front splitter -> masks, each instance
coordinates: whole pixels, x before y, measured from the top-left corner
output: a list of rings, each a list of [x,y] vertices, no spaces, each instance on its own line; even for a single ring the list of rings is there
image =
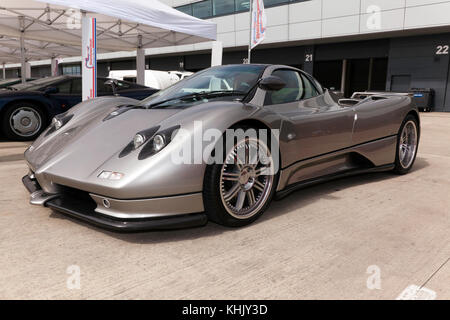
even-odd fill
[[[98,213],[95,210],[96,207],[95,202],[88,201],[64,195],[60,195],[45,202],[45,206],[75,218],[108,230],[118,232],[136,232],[153,231],[170,230],[197,227],[204,226],[208,221],[207,217],[205,213],[196,213],[179,215],[175,215],[168,217],[160,217],[129,219],[123,219],[115,218]],[[32,193],[39,191],[40,187],[36,180],[31,180],[28,174],[22,178],[23,183],[29,192]]]

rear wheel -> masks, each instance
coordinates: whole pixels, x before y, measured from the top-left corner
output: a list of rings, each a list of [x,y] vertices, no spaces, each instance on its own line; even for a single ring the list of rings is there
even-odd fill
[[[3,131],[7,138],[20,141],[33,140],[44,130],[45,115],[40,108],[32,103],[26,102],[18,102],[8,107],[3,117],[2,122]]]
[[[259,218],[267,208],[273,196],[278,179],[278,174],[274,174],[274,160],[268,146],[258,138],[248,138],[239,141],[229,150],[225,153],[225,160],[223,164],[213,164],[208,166],[205,175],[204,192],[203,192],[206,211],[210,220],[222,225],[233,227],[237,227],[247,225]]]
[[[394,172],[401,174],[405,174],[409,172],[412,167],[414,163],[416,158],[419,140],[419,125],[417,120],[413,115],[408,115],[405,119],[400,129],[397,139],[397,148],[395,165]]]

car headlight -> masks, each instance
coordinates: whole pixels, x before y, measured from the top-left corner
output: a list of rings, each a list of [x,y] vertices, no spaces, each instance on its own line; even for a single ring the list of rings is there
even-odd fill
[[[63,122],[59,119],[55,117],[52,120],[52,125],[56,128],[54,129],[58,130],[63,126]]]
[[[64,126],[72,119],[73,115],[74,114],[68,115],[66,114],[68,113],[64,113],[56,116],[52,119],[51,125],[49,129],[45,135],[49,135],[54,132],[59,130]]]
[[[131,153],[132,151],[142,147],[142,149],[138,155],[138,159],[141,160],[145,159],[157,153],[163,149],[169,144],[176,132],[181,126],[177,125],[161,131],[158,131],[160,127],[159,126],[155,127],[136,133],[132,141],[119,153],[119,159]]]
[[[153,149],[157,152],[158,152],[164,148],[166,144],[165,141],[164,137],[160,134],[157,134],[153,139]]]
[[[149,143],[145,144],[138,156],[138,160],[143,160],[159,152],[167,146],[175,135],[180,127],[181,126],[177,125],[163,130],[156,133]]]
[[[121,158],[129,154],[134,150],[138,149],[139,148],[151,139],[159,129],[161,127],[157,126],[139,132],[135,134],[132,141],[120,152],[119,157],[120,158]]]
[[[138,148],[145,143],[145,136],[139,133],[137,134],[136,134],[133,140],[134,149],[136,149]]]

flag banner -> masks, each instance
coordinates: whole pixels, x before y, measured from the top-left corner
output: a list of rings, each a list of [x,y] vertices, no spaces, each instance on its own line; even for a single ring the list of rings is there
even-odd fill
[[[266,15],[265,13],[263,0],[250,0],[253,1],[252,8],[251,17],[252,21],[251,36],[251,50],[264,40],[265,36],[267,21]]]
[[[97,59],[96,18],[84,17],[82,19],[83,32],[82,30],[82,72],[83,76],[82,83],[82,97],[83,101],[97,97]]]

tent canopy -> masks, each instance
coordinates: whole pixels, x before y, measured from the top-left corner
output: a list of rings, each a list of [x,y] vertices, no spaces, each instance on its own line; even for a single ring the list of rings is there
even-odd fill
[[[25,40],[25,52],[26,60],[44,60],[59,57],[65,57],[80,56],[80,48],[75,46],[65,45],[58,44],[46,41],[30,40]],[[0,36],[0,63],[6,62],[11,63],[17,63],[21,62],[20,38]]]
[[[8,62],[18,61],[13,56],[20,52],[20,44],[18,40],[22,33],[26,42],[27,52],[27,58],[41,57],[80,55],[81,33],[80,10],[86,11],[88,17],[95,17],[97,21],[97,40],[99,52],[116,51],[132,51],[138,48],[152,48],[197,43],[216,39],[216,24],[190,16],[156,0],[1,0],[0,7],[0,36],[4,36],[0,41],[0,57],[12,57]]]

